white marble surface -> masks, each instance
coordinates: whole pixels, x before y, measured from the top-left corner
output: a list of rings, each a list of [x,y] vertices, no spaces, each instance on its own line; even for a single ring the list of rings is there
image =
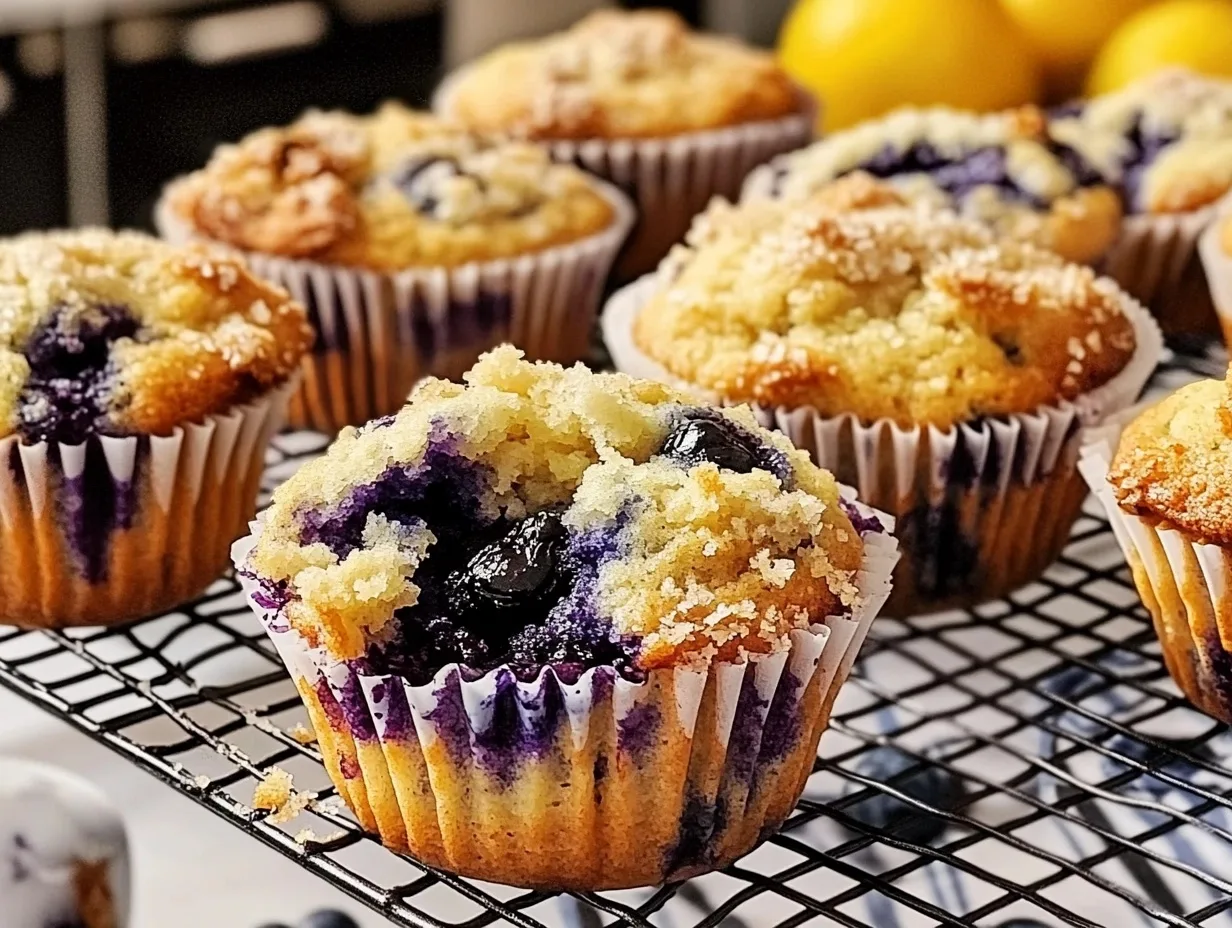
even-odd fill
[[[355,917],[363,928],[387,924],[362,906],[124,760],[6,690],[0,689],[0,753],[51,763],[83,775],[105,792],[123,810],[129,830],[134,873],[133,918],[130,928],[255,928],[269,922],[291,922],[315,908],[338,907]]]

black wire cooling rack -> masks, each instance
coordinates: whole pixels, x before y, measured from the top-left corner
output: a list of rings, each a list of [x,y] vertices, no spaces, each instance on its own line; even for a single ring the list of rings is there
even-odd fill
[[[558,895],[523,891],[453,877],[386,851],[359,830],[331,788],[314,745],[302,743],[306,718],[293,685],[231,578],[189,607],[119,629],[30,632],[0,627],[0,681],[399,924],[469,928],[500,922],[523,926],[654,925],[663,928],[838,926],[869,928],[1084,926],[1232,926],[1232,740],[1225,728],[1188,706],[1164,672],[1155,637],[1106,522],[1091,508],[1080,520],[1065,554],[1041,581],[979,609],[905,620],[879,618],[855,674],[844,688],[804,797],[783,831],[724,872],[653,890]],[[297,789],[316,793],[307,811],[282,825],[250,807],[255,784],[274,765],[292,774]],[[325,446],[322,436],[301,432],[280,437],[271,452],[265,492]],[[1167,389],[1200,374],[1222,375],[1222,358],[1189,355],[1162,368],[1154,389]]]

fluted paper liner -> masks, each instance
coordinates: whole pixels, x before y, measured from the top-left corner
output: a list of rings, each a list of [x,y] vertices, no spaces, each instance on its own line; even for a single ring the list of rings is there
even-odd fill
[[[1079,466],[1090,488],[1107,513],[1113,532],[1128,561],[1137,590],[1151,615],[1169,674],[1188,699],[1199,708],[1225,723],[1232,723],[1232,552],[1222,545],[1204,543],[1185,531],[1122,511],[1107,478],[1116,434],[1110,433],[1084,446]]]
[[[616,279],[628,281],[654,268],[673,245],[682,240],[692,220],[716,195],[734,200],[749,170],[777,155],[803,147],[813,139],[818,115],[817,100],[800,88],[798,112],[779,118],[659,138],[627,139],[545,140],[536,142],[548,148],[554,161],[575,164],[625,190],[636,204],[639,220],[615,265]],[[433,99],[433,110],[450,119],[450,93],[467,69],[463,68],[450,75],[439,87]]]
[[[293,385],[288,383],[245,405],[175,428],[169,436],[92,437],[82,444],[43,443],[25,444],[15,435],[0,440],[0,455],[9,463],[0,474],[0,621],[30,628],[112,624],[164,611],[194,598],[224,571],[230,544],[240,535],[254,512],[268,439],[280,426]]]
[[[585,239],[512,258],[469,263],[455,268],[413,268],[390,273],[249,252],[242,253],[255,274],[285,288],[307,307],[318,336],[314,349],[302,362],[303,382],[288,411],[291,426],[329,432],[398,411],[415,382],[427,376],[455,379],[470,368],[482,353],[506,341],[519,346],[529,358],[569,364],[586,357],[610,267],[634,220],[632,204],[612,185],[594,182],[614,210],[610,226]],[[178,244],[198,237],[184,220],[174,215],[164,200],[154,213],[162,237]]]
[[[1232,257],[1224,250],[1221,238],[1221,224],[1218,220],[1227,216],[1226,208],[1209,223],[1199,238],[1198,250],[1213,305],[1226,343],[1232,346]]]
[[[791,634],[789,649],[740,662],[714,663],[708,671],[680,668],[649,671],[644,682],[632,683],[608,668],[590,669],[571,683],[546,668],[532,681],[519,681],[504,667],[470,680],[455,664],[444,667],[430,683],[416,687],[395,676],[365,675],[315,649],[279,617],[242,567],[262,527],[254,521],[252,535],[237,542],[232,551],[251,604],[261,618],[307,705],[331,779],[365,828],[378,833],[387,846],[462,875],[522,886],[562,889],[595,889],[652,885],[721,867],[749,850],[783,822],[804,788],[835,695],[846,678],[871,622],[888,595],[898,546],[890,534],[865,534],[865,557],[858,575],[859,600],[850,615],[833,616]],[[864,506],[860,509],[890,529],[891,519]]]
[[[1109,382],[1077,398],[1023,414],[977,420],[946,430],[931,426],[904,427],[887,418],[865,424],[853,415],[826,416],[813,407],[751,407],[764,426],[777,428],[843,482],[856,486],[861,500],[895,516],[903,551],[886,614],[903,615],[969,605],[999,597],[1037,578],[1063,549],[1086,492],[1076,468],[1080,432],[1133,403],[1156,365],[1164,343],[1157,324],[1143,307],[1126,295],[1122,307],[1134,327],[1138,346],[1126,367]],[[660,281],[650,274],[611,296],[601,321],[604,338],[617,369],[637,377],[658,380],[691,391],[710,403],[723,400],[675,377],[636,346],[632,334],[635,317]]]

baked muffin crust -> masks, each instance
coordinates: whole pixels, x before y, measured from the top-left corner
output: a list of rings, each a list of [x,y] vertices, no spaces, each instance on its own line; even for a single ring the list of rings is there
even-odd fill
[[[836,179],[859,171],[889,180],[910,201],[955,209],[967,216],[987,223],[1002,233],[1037,242],[1076,262],[1094,261],[1104,253],[1118,234],[1121,211],[1118,195],[1077,151],[1052,137],[1045,114],[1037,107],[1026,106],[1000,113],[979,114],[944,108],[906,108],[826,137],[777,161],[776,195],[791,199],[807,198]]]
[[[508,345],[483,357],[461,385],[432,379],[420,386],[399,415],[344,432],[323,458],[308,464],[277,490],[248,565],[269,598],[299,632],[340,659],[360,659],[421,683],[450,661],[481,671],[505,661],[532,675],[544,665],[611,665],[631,674],[662,666],[694,666],[787,647],[789,632],[851,608],[864,545],[839,501],[836,482],[781,436],[759,429],[748,410],[708,410],[661,384],[524,360]],[[477,572],[519,593],[496,596],[473,577]],[[518,544],[500,569],[491,566],[512,538]]]
[[[594,183],[575,167],[552,164],[546,153],[529,144],[486,142],[430,115],[389,102],[371,116],[312,111],[287,127],[260,129],[237,144],[220,146],[206,167],[170,185],[166,196],[171,214],[202,236],[251,251],[389,271],[418,266],[456,266],[469,262],[511,257],[573,242],[603,230],[614,220],[613,208]]]
[[[141,234],[86,230],[73,232],[33,233],[0,242],[0,435],[18,434],[29,443],[46,440],[79,443],[91,435],[168,434],[178,425],[229,409],[287,380],[313,339],[304,310],[285,291],[252,277],[238,259],[199,246],[176,248]]]
[[[1202,76],[1182,70],[1169,70],[1138,81],[1123,90],[1082,102],[1062,111],[1052,119],[1052,134],[1078,152],[1102,174],[1120,187],[1127,211],[1149,213],[1189,212],[1217,201],[1232,187],[1232,82]]]
[[[1139,415],[1123,432],[1107,478],[1121,507],[1127,512],[1185,530],[1205,543],[1232,545],[1232,420],[1232,397],[1227,380],[1205,380],[1186,385]]]
[[[633,336],[640,349],[685,383],[730,402],[816,407],[822,415],[854,414],[866,422],[888,417],[905,426],[931,424],[942,428],[979,417],[1022,413],[1090,391],[1123,370],[1135,348],[1134,330],[1122,310],[1123,295],[1111,282],[1030,244],[997,239],[987,226],[946,211],[891,206],[859,210],[835,209],[832,194],[813,201],[754,201],[735,207],[719,202],[696,221],[688,242],[664,262],[656,289],[635,320]]]
[[[801,93],[770,54],[727,38],[693,33],[677,14],[661,10],[629,12],[602,10],[589,15],[568,30],[537,41],[508,44],[474,62],[450,87],[443,105],[449,115],[482,132],[508,133],[531,139],[656,138],[774,119],[801,111]]]

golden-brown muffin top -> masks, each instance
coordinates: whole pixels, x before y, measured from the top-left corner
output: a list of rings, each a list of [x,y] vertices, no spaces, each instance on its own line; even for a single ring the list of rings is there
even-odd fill
[[[1180,69],[1162,71],[1115,92],[1081,102],[1051,120],[1051,133],[1121,188],[1128,212],[1163,213],[1192,211],[1217,201],[1232,188],[1232,81],[1206,77]]]
[[[992,114],[980,114],[941,107],[903,109],[830,135],[773,161],[773,180],[763,192],[787,199],[806,199],[837,179],[863,172],[883,179],[909,200],[948,208],[988,224],[1001,233],[1036,242],[1073,261],[1092,262],[1102,257],[1119,233],[1122,209],[1118,192],[1074,152],[1051,137],[1045,112],[1032,105]]]
[[[1027,412],[1090,391],[1122,371],[1135,350],[1135,332],[1122,307],[1126,298],[1112,282],[1030,244],[996,239],[987,226],[945,211],[887,206],[852,210],[850,198],[836,210],[833,195],[806,202],[754,201],[735,207],[719,202],[695,221],[688,243],[665,261],[652,295],[635,318],[634,337],[640,349],[681,380],[730,401],[817,408],[824,416],[851,413],[866,421],[888,418],[905,425],[928,424],[944,427],[979,417]]]
[[[140,234],[85,231],[29,234],[0,242],[0,435],[18,434],[28,442],[51,440],[77,444],[91,435],[169,434],[175,426],[229,409],[287,380],[313,340],[304,309],[283,290],[252,277],[240,261],[200,246],[174,247]]]
[[[609,227],[614,217],[613,207],[587,175],[572,166],[552,164],[544,151],[525,143],[490,143],[432,116],[390,102],[368,117],[338,112],[310,112],[287,127],[261,129],[236,144],[221,146],[204,168],[170,185],[166,201],[171,214],[199,235],[254,252],[390,271],[419,266],[446,266],[516,256],[579,240]]]
[[[1120,505],[1128,512],[1186,530],[1206,542],[1224,545],[1232,544],[1232,397],[1228,381],[1211,379],[1188,384],[1139,415],[1123,432],[1108,477]]]
[[[484,671],[505,662],[532,674],[546,665],[618,665],[628,670],[698,665],[786,648],[790,633],[854,606],[864,544],[840,502],[836,482],[782,436],[760,428],[748,409],[712,410],[659,383],[524,360],[506,345],[484,356],[460,383],[426,380],[397,415],[343,433],[324,456],[307,464],[276,491],[248,565],[269,599],[302,634],[343,660],[366,657],[422,683],[451,661]]]
[[[802,94],[768,52],[751,48],[731,39],[692,32],[676,14],[660,10],[630,12],[603,10],[591,14],[566,31],[537,41],[508,44],[479,59],[452,80],[440,105],[445,113],[474,129],[537,139],[654,138],[774,119],[801,111]]]

